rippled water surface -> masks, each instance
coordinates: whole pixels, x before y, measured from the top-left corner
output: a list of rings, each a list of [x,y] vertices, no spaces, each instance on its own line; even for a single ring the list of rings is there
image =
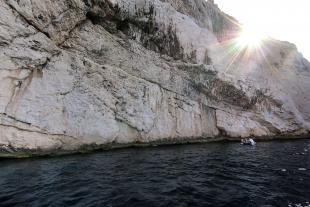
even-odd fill
[[[158,206],[310,206],[310,140],[270,142],[258,143],[256,147],[242,146],[237,143],[221,143],[190,145],[150,148],[137,148],[117,150],[84,155],[21,160],[0,160],[0,206],[118,206],[141,206],[145,207]]]

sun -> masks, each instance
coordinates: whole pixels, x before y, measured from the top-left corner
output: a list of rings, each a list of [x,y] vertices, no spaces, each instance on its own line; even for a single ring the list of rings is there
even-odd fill
[[[256,48],[260,47],[263,41],[263,40],[267,38],[267,35],[263,32],[255,27],[243,26],[242,30],[239,35],[237,39],[237,43],[239,47],[244,48]]]

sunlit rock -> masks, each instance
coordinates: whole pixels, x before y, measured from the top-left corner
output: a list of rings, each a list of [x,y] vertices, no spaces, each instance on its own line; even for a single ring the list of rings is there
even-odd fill
[[[0,0],[0,138],[1,152],[10,154],[27,152],[31,153],[68,152],[79,150],[140,143],[168,142],[173,143],[199,140],[203,141],[253,136],[262,137],[273,137],[305,135],[309,133],[310,125],[310,64],[297,50],[295,46],[290,43],[267,39],[257,48],[239,48],[236,39],[241,27],[236,20],[220,11],[213,1],[193,0],[189,1],[165,0],[60,0],[56,2],[49,0]]]

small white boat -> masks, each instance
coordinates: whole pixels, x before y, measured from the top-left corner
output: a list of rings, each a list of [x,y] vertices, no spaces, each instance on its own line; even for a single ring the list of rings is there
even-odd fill
[[[250,138],[243,138],[245,139],[241,139],[241,144],[244,145],[248,145],[252,146],[256,145],[256,141],[255,143],[254,139]]]

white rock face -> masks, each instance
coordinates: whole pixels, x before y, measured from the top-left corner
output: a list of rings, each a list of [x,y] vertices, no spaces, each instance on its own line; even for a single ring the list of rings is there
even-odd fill
[[[271,137],[304,135],[310,132],[310,65],[292,44],[271,40],[266,41],[263,49],[264,55],[251,51],[250,56],[231,54],[231,43],[239,28],[235,20],[223,13],[211,2],[200,0],[182,1],[174,0],[73,0],[0,0],[0,149],[1,155],[23,156],[27,154],[65,152],[104,147],[109,144],[145,143],[168,140],[174,142],[199,139],[211,140],[226,137],[266,136]]]

